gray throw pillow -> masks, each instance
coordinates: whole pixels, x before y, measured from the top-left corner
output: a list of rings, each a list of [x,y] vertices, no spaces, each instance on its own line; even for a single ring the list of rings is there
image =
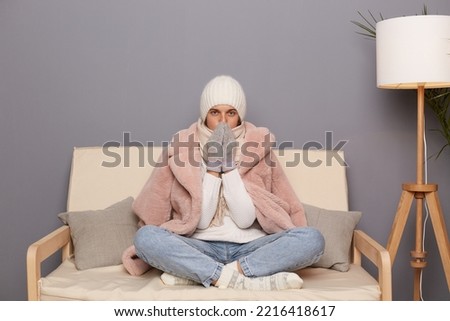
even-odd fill
[[[133,212],[131,206],[134,198],[129,197],[102,210],[75,211],[62,213],[58,215],[64,224],[69,225],[74,246],[74,258],[77,269],[81,270],[98,267],[117,265],[122,263],[121,259],[123,251],[128,247],[133,244],[133,239],[138,227],[138,218]]]
[[[312,266],[317,267],[330,268],[338,271],[345,272],[349,270],[350,258],[350,247],[352,242],[353,232],[362,215],[360,211],[340,211],[323,209],[303,203],[307,220],[309,226],[317,228],[323,235],[325,239],[325,248],[324,253],[320,260]]]

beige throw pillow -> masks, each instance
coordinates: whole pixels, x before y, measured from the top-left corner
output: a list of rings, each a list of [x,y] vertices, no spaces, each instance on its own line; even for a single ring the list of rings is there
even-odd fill
[[[345,272],[349,270],[350,258],[350,248],[354,230],[363,213],[356,211],[345,211],[327,210],[303,203],[307,220],[309,226],[317,228],[323,235],[325,239],[325,248],[324,253],[320,260],[312,266],[317,267],[330,268],[338,271]]]
[[[122,263],[121,259],[123,251],[133,243],[134,236],[138,228],[138,218],[133,212],[131,206],[134,198],[130,197],[101,210],[76,211],[62,213],[58,215],[64,224],[69,225],[74,246],[75,265],[80,270],[105,266],[118,265]]]

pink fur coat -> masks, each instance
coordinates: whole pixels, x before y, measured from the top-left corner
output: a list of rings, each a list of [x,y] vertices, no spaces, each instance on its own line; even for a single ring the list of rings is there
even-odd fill
[[[171,145],[162,157],[162,166],[156,167],[133,204],[133,209],[145,225],[156,225],[178,234],[188,236],[194,233],[199,222],[201,213],[202,187],[202,178],[200,164],[202,160],[196,132],[196,122],[187,129],[180,131],[175,135]],[[242,145],[238,169],[244,184],[255,206],[257,219],[262,228],[266,233],[271,234],[291,228],[307,225],[303,207],[291,186],[282,168],[270,147],[274,145],[274,138],[267,128],[257,127],[246,121],[245,126],[246,134]],[[130,273],[135,275],[142,274],[146,269],[135,255],[134,246],[126,250],[123,257],[124,266]]]

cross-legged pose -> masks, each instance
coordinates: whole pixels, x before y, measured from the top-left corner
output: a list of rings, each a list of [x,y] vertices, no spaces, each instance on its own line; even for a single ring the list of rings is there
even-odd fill
[[[256,126],[245,121],[246,101],[243,89],[236,80],[228,76],[218,76],[207,83],[200,97],[200,116],[197,122],[175,134],[169,147],[133,204],[133,208],[143,225],[136,234],[134,244],[124,255],[124,265],[131,274],[142,274],[151,266],[163,271],[161,278],[165,284],[174,285],[201,284],[206,287],[212,286],[248,290],[275,290],[300,289],[304,281],[294,272],[318,261],[324,251],[324,239],[318,230],[308,227],[302,204],[295,194],[272,150],[274,138],[268,129]]]

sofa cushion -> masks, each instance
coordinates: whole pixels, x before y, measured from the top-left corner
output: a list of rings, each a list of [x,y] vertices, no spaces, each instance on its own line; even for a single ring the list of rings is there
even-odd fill
[[[98,267],[117,265],[122,264],[121,259],[123,251],[128,247],[133,244],[133,239],[138,227],[138,219],[131,209],[131,205],[133,201],[133,197],[129,197],[117,203],[116,203],[105,209],[101,210],[75,211],[62,213],[57,216],[65,223],[69,225],[74,246],[75,266],[80,270]]]
[[[302,289],[298,289],[278,291],[245,291],[228,288],[223,289],[215,287],[206,288],[200,285],[180,286],[168,286],[163,284],[160,277],[162,272],[154,268],[140,276],[132,276],[126,272],[123,266],[115,266],[103,267],[81,271],[76,269],[73,260],[65,260],[58,268],[40,280],[41,300],[103,300],[122,301],[126,300],[139,301],[166,301],[185,300],[198,301],[204,300],[261,301],[278,301],[317,300],[324,301],[355,300],[359,301],[374,300],[380,300],[380,290],[377,281],[359,265],[351,264],[348,273],[342,273],[335,270],[322,268],[306,268],[297,272],[304,281]]]
[[[318,262],[312,266],[317,267],[330,268],[339,271],[344,272],[348,271],[350,264],[350,248],[352,240],[353,232],[363,213],[356,211],[343,211],[329,210],[306,204],[304,206],[307,221],[309,226],[317,228],[323,235],[325,239],[325,248],[324,253]]]

